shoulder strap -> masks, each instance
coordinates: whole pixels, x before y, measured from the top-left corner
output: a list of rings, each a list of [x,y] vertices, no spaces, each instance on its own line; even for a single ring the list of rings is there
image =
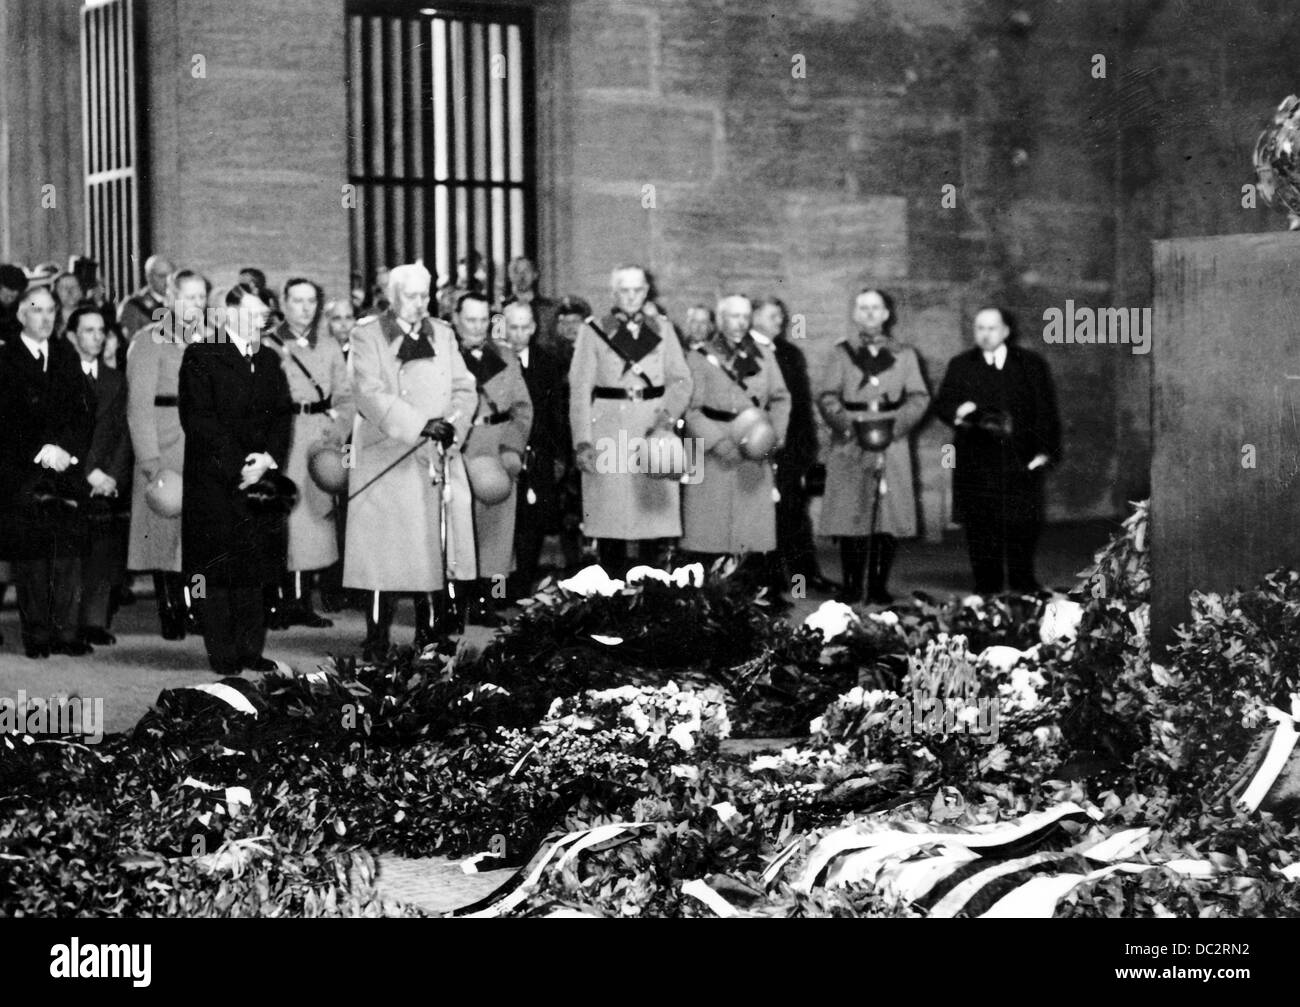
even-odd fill
[[[762,408],[758,398],[748,390],[744,383],[735,372],[718,357],[716,353],[711,352],[705,346],[697,347],[697,352],[704,356],[707,361],[715,366],[725,374],[750,400],[755,407]]]
[[[278,335],[272,334],[271,338],[281,347],[285,355],[294,362],[303,374],[314,387],[320,401],[324,401],[327,397],[319,383],[315,379],[313,375],[287,344]]]
[[[613,343],[610,337],[600,328],[595,319],[594,314],[586,318],[584,323],[594,332],[599,339],[624,362],[625,367],[640,377],[647,387],[653,387],[653,382],[645,373],[637,361],[633,360]]]

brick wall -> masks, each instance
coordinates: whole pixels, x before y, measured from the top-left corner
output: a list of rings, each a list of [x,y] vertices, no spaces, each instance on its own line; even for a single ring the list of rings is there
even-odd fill
[[[662,302],[673,313],[729,290],[781,296],[806,322],[806,350],[815,367],[831,342],[848,331],[849,294],[864,283],[894,291],[900,305],[899,337],[918,346],[936,387],[948,358],[969,344],[969,316],[989,299],[1010,305],[1032,320],[1066,296],[1106,303],[1113,274],[1113,136],[1103,131],[1080,150],[1076,121],[1096,97],[1088,75],[1089,47],[1071,42],[1094,31],[1107,3],[1035,4],[1026,23],[1001,3],[805,2],[758,5],[720,0],[653,0],[612,4],[577,0],[570,8],[567,44],[558,55],[571,63],[571,156],[568,160],[568,260],[552,264],[554,287],[604,301],[609,266],[617,260],[643,259],[654,272]],[[1070,452],[1053,480],[1050,509],[1054,519],[1114,514],[1115,410],[1110,375],[1119,353],[1072,347],[1050,353],[1027,324],[1025,343],[1048,355],[1060,386]],[[938,462],[949,428],[930,422],[917,438],[926,531],[936,534],[948,521],[949,474]],[[942,205],[944,185],[955,186],[956,206]]]
[[[69,255],[83,252],[84,217],[79,66],[79,14],[75,3],[51,3],[46,0],[5,0],[0,6],[0,262],[15,261],[30,265],[50,259],[66,266]],[[43,186],[53,185],[54,206],[43,205]]]
[[[345,184],[347,119],[343,4],[337,0],[281,0],[274,5],[248,0],[173,0],[148,4],[150,131],[155,246],[178,262],[200,269],[221,286],[236,280],[239,269],[252,264],[263,269],[276,289],[291,275],[303,274],[321,282],[330,296],[348,290],[348,212],[342,205],[341,185]],[[202,57],[204,76],[195,76],[196,57]]]

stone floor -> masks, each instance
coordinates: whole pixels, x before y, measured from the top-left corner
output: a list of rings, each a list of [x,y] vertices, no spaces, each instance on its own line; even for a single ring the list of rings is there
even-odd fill
[[[471,904],[488,895],[515,873],[513,869],[484,871],[480,873],[465,873],[459,862],[437,857],[409,858],[381,854],[379,861],[378,890],[383,897],[411,905],[431,913],[446,914]]]

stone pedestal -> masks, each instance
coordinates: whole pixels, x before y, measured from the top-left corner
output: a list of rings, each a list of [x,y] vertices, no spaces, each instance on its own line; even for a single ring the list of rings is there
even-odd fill
[[[1266,571],[1278,566],[1300,566],[1300,299],[1300,234],[1278,233],[1169,240],[1154,243],[1155,294],[1153,327],[1152,604],[1153,643],[1159,648],[1172,640],[1173,627],[1187,619],[1189,591],[1223,591],[1255,585]]]

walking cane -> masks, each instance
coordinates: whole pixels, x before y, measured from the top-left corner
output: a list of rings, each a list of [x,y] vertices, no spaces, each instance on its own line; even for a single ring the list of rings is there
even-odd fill
[[[349,502],[354,499],[385,475],[403,462],[423,446],[423,440],[413,446],[375,476],[354,492],[350,493],[347,498]]]

